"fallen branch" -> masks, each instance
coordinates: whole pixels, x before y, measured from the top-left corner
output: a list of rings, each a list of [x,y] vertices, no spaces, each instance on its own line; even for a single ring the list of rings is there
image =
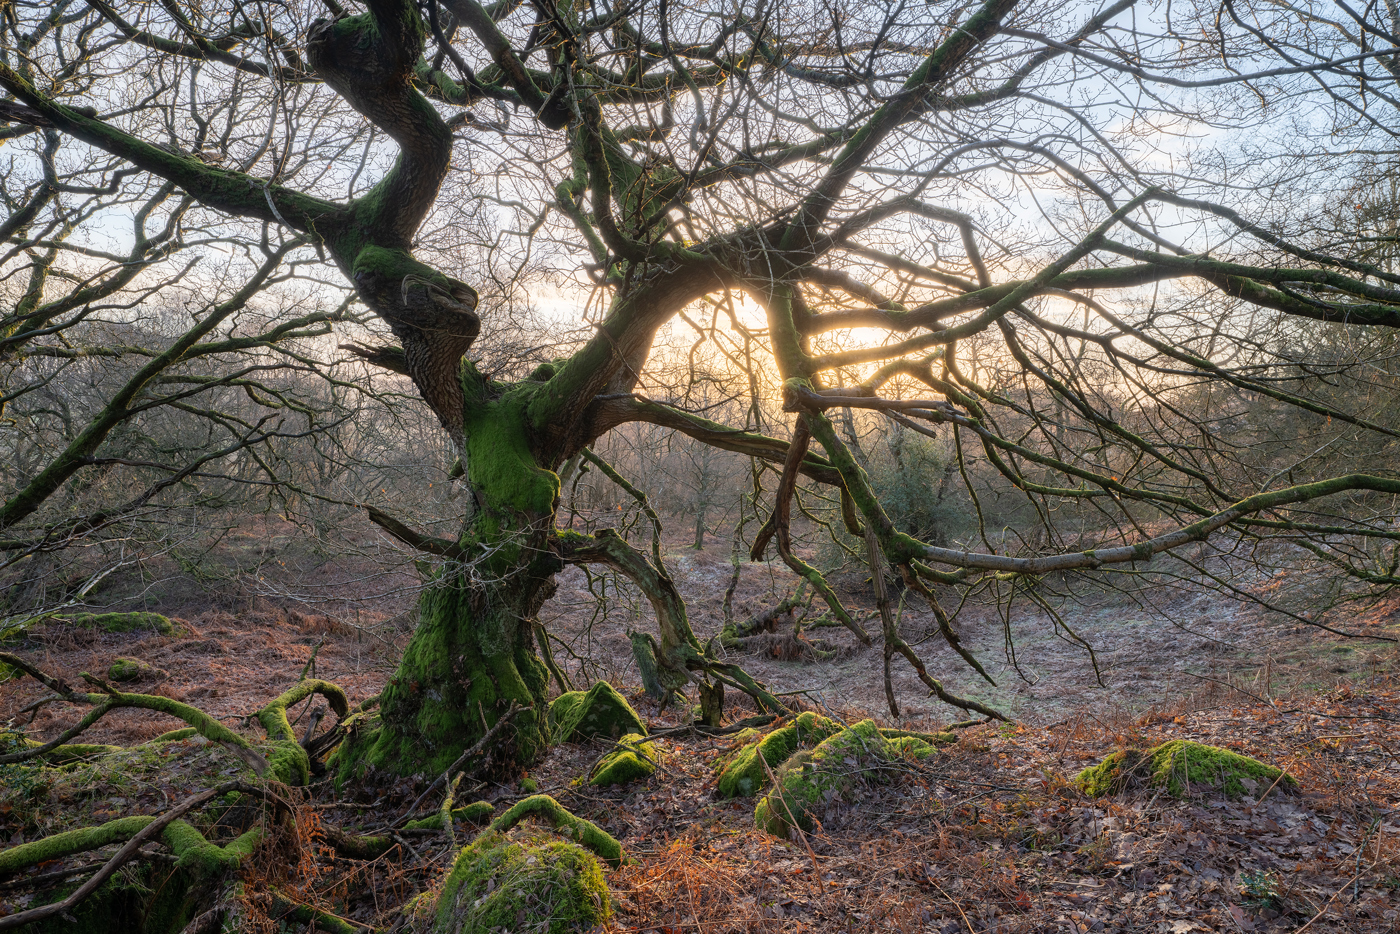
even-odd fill
[[[269,768],[266,759],[251,746],[247,740],[197,708],[167,697],[119,692],[101,680],[84,673],[85,678],[102,690],[101,695],[76,692],[57,679],[49,677],[18,657],[8,653],[0,653],[0,660],[19,668],[42,682],[68,702],[96,705],[96,709],[83,718],[81,722],[47,744],[0,756],[0,764],[24,761],[46,755],[83,732],[111,710],[122,708],[146,709],[173,716],[186,722],[203,736],[226,747],[241,759],[261,778]]]
[[[159,817],[152,818],[131,836],[120,850],[104,864],[102,868],[63,901],[39,907],[0,918],[0,931],[16,929],[68,911],[92,894],[118,870],[135,856],[143,844],[160,834],[172,823],[196,808],[231,791],[260,794],[278,801],[290,810],[290,805],[264,790],[239,781],[222,784],[193,796]],[[32,846],[39,846],[49,841],[36,841]],[[143,818],[126,818],[129,823]]]

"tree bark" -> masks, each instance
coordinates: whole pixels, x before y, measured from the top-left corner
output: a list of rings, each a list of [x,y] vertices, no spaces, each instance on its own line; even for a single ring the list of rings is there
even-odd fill
[[[342,777],[362,775],[368,769],[402,775],[441,771],[503,716],[513,703],[530,709],[515,716],[503,745],[494,751],[489,771],[505,776],[538,760],[550,743],[545,698],[550,673],[537,654],[534,632],[537,612],[554,589],[553,575],[565,565],[549,548],[560,482],[531,445],[527,408],[535,386],[487,384],[468,364],[463,381],[468,399],[463,424],[464,460],[475,509],[458,544],[458,555],[426,588],[419,601],[420,620],[398,668],[382,694],[378,725],[352,736],[336,755],[335,765]]]

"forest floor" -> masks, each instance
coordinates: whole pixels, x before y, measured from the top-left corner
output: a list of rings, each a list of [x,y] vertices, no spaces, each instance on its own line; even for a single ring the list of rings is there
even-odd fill
[[[1002,708],[1016,721],[961,729],[957,743],[868,784],[856,802],[835,808],[808,839],[782,842],[754,828],[753,799],[721,800],[714,793],[713,763],[734,741],[684,732],[657,741],[666,757],[662,769],[647,781],[609,790],[576,785],[603,749],[562,744],[529,776],[532,783],[617,836],[635,862],[610,874],[617,932],[962,931],[983,932],[1400,931],[1400,656],[1386,643],[1356,641],[1272,621],[1249,607],[1217,598],[1163,593],[1091,598],[1067,620],[1095,648],[1098,666],[1046,616],[1027,612],[1010,617],[1022,678],[1004,646],[1006,622],[993,608],[974,608],[959,617],[963,640],[984,660],[997,688],[965,672],[948,649],[930,640],[919,647],[933,673],[953,690]],[[183,621],[180,635],[110,634],[52,624],[7,649],[71,683],[82,670],[101,674],[116,656],[139,658],[163,672],[139,689],[184,700],[233,725],[294,683],[314,658],[314,674],[341,685],[356,703],[380,690],[412,626],[401,601],[361,599],[352,614],[310,610],[267,598],[202,599],[173,586],[166,602],[149,606]],[[732,659],[804,708],[851,721],[868,717],[905,729],[931,729],[964,715],[933,704],[905,668],[895,676],[903,714],[893,718],[885,704],[879,650],[862,647],[842,629],[809,631],[835,654],[826,661],[783,660],[781,639]],[[1206,790],[1180,802],[1145,789],[1089,800],[1070,782],[1074,774],[1119,748],[1146,747],[1173,738],[1223,745],[1287,769],[1301,790],[1258,789],[1259,798],[1229,799]],[[358,923],[386,925],[402,902],[440,881],[453,851],[445,833],[425,831],[402,850],[374,861],[351,861],[313,844],[292,877],[257,879],[249,891],[271,884]],[[78,822],[95,823],[119,814],[157,813],[228,766],[220,748],[189,741],[171,745],[166,778],[146,785],[102,783],[22,806],[12,790],[0,791],[0,841],[11,846]],[[655,731],[677,725],[675,711],[660,712],[638,691],[625,630],[646,625],[646,613],[623,591],[599,614],[581,572],[569,571],[541,618],[561,640],[555,652],[579,681],[605,676],[621,686]],[[667,540],[668,559],[702,641],[718,631],[731,567],[726,546],[695,552]],[[409,781],[376,797],[338,801],[327,784],[308,792],[304,821],[356,829],[398,814],[420,789]],[[791,576],[781,568],[745,563],[733,601],[737,618],[761,611],[791,591]],[[117,711],[84,735],[84,741],[132,745],[178,725],[146,712]],[[30,678],[0,683],[0,725],[44,694]],[[72,709],[52,703],[39,711],[29,735],[48,740],[77,719]],[[1381,605],[1347,620],[1349,629],[1394,635],[1395,608]],[[503,806],[527,794],[524,785],[480,785],[457,793]],[[31,897],[19,880],[0,880],[0,915],[23,908]],[[852,574],[839,579],[852,606],[870,612],[869,583]],[[322,569],[324,584],[345,594],[356,568]],[[911,642],[930,624],[911,603],[902,618]],[[752,713],[731,691],[731,719]],[[1141,608],[1154,601],[1166,622]]]

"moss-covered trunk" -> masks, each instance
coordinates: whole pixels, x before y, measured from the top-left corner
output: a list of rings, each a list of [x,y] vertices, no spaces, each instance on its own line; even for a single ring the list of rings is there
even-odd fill
[[[540,758],[549,742],[545,695],[549,673],[537,655],[533,619],[554,588],[553,576],[564,565],[549,547],[559,489],[558,476],[541,464],[533,448],[527,408],[537,384],[509,386],[486,383],[467,365],[465,377],[464,460],[473,506],[463,534],[452,550],[455,556],[426,588],[420,599],[420,622],[398,668],[382,692],[378,726],[351,737],[337,756],[341,775],[360,774],[366,766],[397,774],[441,772],[515,704],[535,708],[516,715],[506,733],[511,739],[493,749],[493,773],[507,774]]]

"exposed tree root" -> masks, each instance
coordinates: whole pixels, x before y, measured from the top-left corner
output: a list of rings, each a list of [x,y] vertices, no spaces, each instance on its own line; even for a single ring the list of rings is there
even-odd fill
[[[257,718],[267,732],[269,740],[294,740],[295,736],[287,716],[287,708],[314,694],[318,694],[326,698],[337,717],[344,718],[349,715],[349,705],[344,690],[331,683],[314,679],[307,679],[300,682],[258,712]]]
[[[702,646],[690,627],[684,602],[668,574],[611,529],[599,529],[593,536],[563,530],[556,535],[555,545],[564,561],[575,564],[598,563],[613,567],[633,581],[652,604],[661,637],[659,641],[645,634],[633,639],[634,651],[640,646],[639,664],[645,675],[649,668],[658,693],[666,695],[695,679],[692,674],[704,675],[747,694],[765,711],[785,713],[787,708],[778,698],[736,665],[718,661],[710,646]]]
[[[333,914],[310,906],[290,901],[281,896],[275,895],[273,901],[274,913],[278,921],[293,921],[312,929],[327,932],[331,934],[365,934],[373,929],[366,926],[356,924]]]
[[[489,830],[499,833],[504,832],[530,816],[536,816],[547,820],[556,830],[564,831],[577,842],[591,850],[614,869],[620,867],[625,856],[619,841],[592,822],[574,815],[548,795],[534,795],[518,802],[490,824]]]

